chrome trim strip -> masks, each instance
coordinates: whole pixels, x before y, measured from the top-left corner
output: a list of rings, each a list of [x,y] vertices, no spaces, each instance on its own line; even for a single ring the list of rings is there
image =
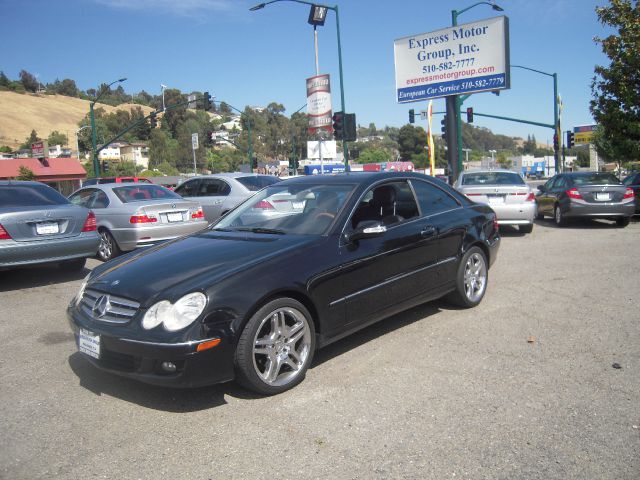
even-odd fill
[[[207,339],[195,341],[174,343],[166,343],[146,341],[129,339],[125,338],[118,338],[118,340],[127,343],[143,344],[144,345],[163,347],[175,347],[192,346],[221,338],[219,337],[213,337]]]
[[[344,301],[346,301],[360,295],[396,281],[421,272],[440,265],[451,262],[456,260],[456,257],[450,257],[435,263],[418,269],[408,273],[398,275],[390,278],[380,283],[359,291],[355,292],[344,297],[334,301],[329,304],[329,307],[332,307]]]

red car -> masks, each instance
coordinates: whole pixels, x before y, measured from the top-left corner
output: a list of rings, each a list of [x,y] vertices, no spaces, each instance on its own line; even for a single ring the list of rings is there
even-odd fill
[[[82,185],[83,187],[86,186],[98,184],[115,183],[135,183],[139,182],[146,183],[154,183],[146,178],[142,177],[123,176],[121,177],[106,177],[92,178],[85,181]]]

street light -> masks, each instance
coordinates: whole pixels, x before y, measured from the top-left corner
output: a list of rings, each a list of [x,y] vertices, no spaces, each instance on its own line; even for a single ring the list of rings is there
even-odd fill
[[[331,10],[335,12],[336,18],[337,39],[339,75],[340,83],[341,107],[341,112],[346,112],[344,94],[343,68],[342,65],[341,40],[340,33],[339,12],[338,5],[332,6],[325,5],[302,0],[272,0],[267,2],[261,3],[254,6],[249,9],[251,11],[259,10],[270,4],[285,1],[308,5],[312,7],[309,17],[309,23],[315,24],[311,21],[315,21],[324,23],[324,18],[326,15],[326,10]],[[343,139],[343,150],[345,167],[345,171],[348,171],[348,155],[347,142]]]
[[[451,138],[447,141],[451,147],[449,155],[449,159],[451,163],[456,162],[456,167],[454,170],[454,175],[456,179],[462,169],[462,128],[460,114],[460,110],[462,103],[458,95],[452,95],[446,97],[447,114],[453,121],[455,128],[455,132],[450,132]],[[494,2],[481,1],[461,10],[452,10],[452,26],[457,26],[458,22],[458,16],[467,11],[479,5],[488,5],[494,10],[500,12],[505,10]]]
[[[161,83],[162,98],[163,112],[167,111],[166,110],[165,105],[165,90],[167,87],[166,85],[162,84]]]
[[[90,120],[92,132],[92,152],[94,173],[96,177],[100,177],[100,169],[98,160],[97,156],[96,135],[95,122],[94,111],[94,107],[95,103],[99,100],[104,93],[109,90],[112,85],[123,82],[127,80],[127,78],[121,78],[110,83],[90,104]]]
[[[560,139],[559,111],[558,106],[558,84],[557,73],[549,73],[528,67],[523,66],[519,65],[510,65],[510,67],[520,68],[544,75],[549,76],[553,78],[554,100],[554,132]],[[559,154],[558,150],[554,149],[554,157],[556,164],[556,169],[560,165],[559,158]],[[560,166],[560,173],[562,170],[564,166]]]

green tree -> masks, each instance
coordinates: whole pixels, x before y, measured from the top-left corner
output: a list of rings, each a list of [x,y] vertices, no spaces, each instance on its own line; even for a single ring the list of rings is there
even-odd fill
[[[377,148],[368,148],[359,153],[358,162],[362,164],[373,163],[391,162],[393,158],[389,152],[383,149]]]
[[[426,166],[426,158],[427,132],[421,127],[414,127],[413,125],[407,124],[400,129],[398,141],[400,157],[404,161],[413,161],[416,167],[423,168]]]
[[[36,179],[37,178],[35,174],[32,170],[27,167],[23,165],[20,165],[19,170],[19,175],[15,178],[18,180],[32,181]]]
[[[9,87],[11,82],[10,81],[3,71],[0,71],[0,87],[4,87],[7,88]]]
[[[5,145],[1,145],[3,146],[0,146],[0,152],[5,153],[11,153],[12,151],[12,150],[9,146]]]
[[[31,145],[35,142],[40,141],[41,139],[38,135],[34,128],[31,133],[20,146],[20,149],[31,149]]]
[[[68,144],[68,137],[65,135],[61,133],[56,130],[56,131],[51,132],[48,138],[47,139],[48,144],[52,146],[55,145],[61,145],[63,146]]]
[[[24,87],[26,91],[34,92],[38,91],[39,83],[35,76],[25,70],[21,70],[19,75],[20,81]]]
[[[590,103],[590,108],[594,118],[600,127],[595,137],[596,148],[602,156],[619,162],[640,159],[640,54],[640,5],[637,0],[611,0],[608,6],[596,7],[596,13],[600,22],[605,26],[613,27],[617,33],[604,38],[595,37],[594,41],[601,44],[603,52],[611,60],[608,66],[595,66],[595,74],[591,85],[593,98]]]

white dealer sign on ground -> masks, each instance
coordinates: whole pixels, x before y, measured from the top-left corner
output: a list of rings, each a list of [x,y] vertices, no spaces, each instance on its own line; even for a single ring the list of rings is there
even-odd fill
[[[509,64],[508,18],[501,16],[431,32],[401,38],[394,41],[394,48],[397,102],[401,103],[483,91],[489,91],[510,88]]]

